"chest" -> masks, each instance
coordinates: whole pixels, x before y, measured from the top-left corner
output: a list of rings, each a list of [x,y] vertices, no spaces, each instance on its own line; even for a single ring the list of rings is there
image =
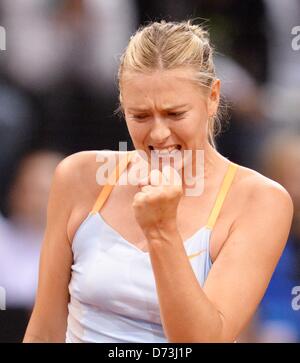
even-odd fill
[[[95,214],[89,216],[79,228],[73,242],[73,255],[72,276],[69,288],[71,294],[78,300],[83,301],[90,306],[120,314],[126,313],[128,317],[136,319],[143,319],[160,324],[160,316],[158,299],[154,275],[149,254],[139,250],[125,240],[101,219],[99,215]],[[209,238],[208,230],[203,229],[195,236],[184,244],[187,254],[193,256],[190,261],[193,270],[200,284],[203,285],[211,266],[207,250]],[[201,250],[206,252],[199,254],[194,253]]]
[[[125,239],[133,244],[139,249],[143,251],[147,251],[147,241],[142,231],[135,218],[134,211],[132,207],[132,201],[135,193],[131,190],[124,192],[119,188],[115,187],[100,212],[104,220]],[[178,229],[182,238],[183,242],[195,235],[198,231],[206,225],[214,202],[214,196],[208,193],[200,198],[193,197],[180,202],[177,211],[177,221]],[[218,254],[228,235],[233,218],[230,208],[222,209],[219,219],[212,232],[210,243],[210,255],[213,261]]]

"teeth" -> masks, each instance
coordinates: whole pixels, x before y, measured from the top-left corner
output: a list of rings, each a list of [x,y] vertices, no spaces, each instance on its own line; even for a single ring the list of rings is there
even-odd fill
[[[155,153],[162,155],[166,155],[173,152],[178,150],[177,146],[172,146],[167,148],[161,149],[157,149],[153,148],[153,151],[155,151]]]

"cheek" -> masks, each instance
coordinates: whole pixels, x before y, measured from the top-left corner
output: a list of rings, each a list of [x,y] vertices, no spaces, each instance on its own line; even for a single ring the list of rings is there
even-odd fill
[[[130,135],[133,141],[138,142],[142,142],[143,140],[146,136],[148,131],[147,132],[148,127],[144,124],[139,124],[128,121],[127,123],[127,127]]]
[[[189,117],[176,127],[176,133],[182,137],[183,139],[190,140],[194,140],[195,138],[199,140],[199,137],[206,134],[206,129],[207,121],[204,116],[202,120],[198,113],[197,114],[190,117]]]

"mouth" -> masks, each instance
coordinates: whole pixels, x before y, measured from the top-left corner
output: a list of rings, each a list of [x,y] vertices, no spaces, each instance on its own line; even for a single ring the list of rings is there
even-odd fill
[[[174,144],[176,145],[171,145],[163,147],[157,147],[150,145],[148,146],[149,150],[154,152],[159,155],[168,155],[174,153],[181,150],[182,148],[182,146],[178,144]]]

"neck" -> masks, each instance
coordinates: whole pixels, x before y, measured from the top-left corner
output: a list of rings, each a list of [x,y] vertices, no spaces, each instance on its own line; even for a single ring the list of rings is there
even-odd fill
[[[191,193],[190,195],[197,195],[201,194],[204,189],[204,183],[211,179],[222,166],[226,160],[221,154],[206,141],[203,146],[196,150],[193,150],[191,160],[189,160],[182,173],[182,185],[185,196]],[[191,191],[193,187],[195,190]]]

